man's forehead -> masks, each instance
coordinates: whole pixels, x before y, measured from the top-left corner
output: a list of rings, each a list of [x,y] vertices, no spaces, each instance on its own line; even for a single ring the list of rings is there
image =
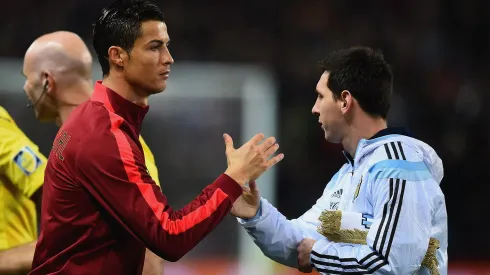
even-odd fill
[[[324,90],[327,86],[329,73],[328,72],[324,72],[321,76],[317,84],[316,90],[317,89],[319,91]]]
[[[141,36],[145,41],[145,42],[157,39],[159,40],[168,41],[169,37],[167,31],[167,27],[165,23],[160,21],[146,21],[142,23],[141,28]]]
[[[320,80],[326,82],[328,81],[329,73],[330,72],[325,71],[321,76]]]
[[[34,57],[35,57],[32,53],[28,51],[25,55],[23,61],[23,66],[22,71],[23,75],[24,75],[28,74],[31,69],[32,71],[32,66]]]

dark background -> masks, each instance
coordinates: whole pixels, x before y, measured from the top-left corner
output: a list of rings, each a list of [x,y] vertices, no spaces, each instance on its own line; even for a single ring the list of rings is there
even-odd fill
[[[449,255],[451,260],[488,260],[490,255],[490,224],[487,217],[489,212],[489,141],[490,127],[488,114],[489,84],[488,70],[490,39],[490,2],[485,0],[449,1],[423,0],[401,1],[326,1],[318,0],[296,1],[204,1],[188,0],[184,1],[157,1],[165,14],[172,42],[170,50],[176,62],[187,61],[239,62],[265,66],[274,72],[279,89],[278,113],[281,149],[287,156],[278,169],[278,208],[287,216],[293,218],[302,214],[316,201],[329,179],[344,161],[339,146],[326,143],[311,110],[316,97],[314,89],[320,75],[315,63],[334,49],[356,45],[365,45],[382,49],[395,71],[395,95],[389,121],[391,125],[408,127],[416,136],[434,147],[443,160],[446,173],[442,185],[446,198],[449,221]],[[68,30],[78,33],[91,48],[91,24],[107,1],[84,0],[80,1],[53,0],[47,1],[22,0],[2,2],[0,22],[0,56],[22,58],[31,41],[45,33],[58,30]],[[26,117],[13,117],[19,121],[31,119]]]

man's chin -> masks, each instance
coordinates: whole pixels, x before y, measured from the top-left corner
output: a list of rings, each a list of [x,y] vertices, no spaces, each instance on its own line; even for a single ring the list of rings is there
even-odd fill
[[[326,131],[324,129],[324,136],[325,140],[331,143],[337,144],[341,143],[341,140],[330,134]]]
[[[159,83],[156,85],[151,89],[151,93],[149,94],[157,94],[163,92],[166,88],[166,84],[164,81],[163,83]]]

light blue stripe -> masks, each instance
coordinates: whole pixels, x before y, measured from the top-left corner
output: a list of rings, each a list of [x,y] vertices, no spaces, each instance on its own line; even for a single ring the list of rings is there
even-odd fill
[[[384,179],[389,178],[400,179],[410,181],[422,181],[427,180],[432,178],[432,176],[428,170],[424,162],[411,162],[403,160],[386,160],[378,162],[369,169],[369,174],[374,175],[374,179]]]
[[[334,183],[338,180],[339,172],[340,171],[336,172],[332,178],[331,177],[331,182]]]
[[[327,190],[331,190],[332,189],[336,186],[340,172],[339,170],[338,172],[334,174],[334,175],[331,179],[329,183],[327,185]]]

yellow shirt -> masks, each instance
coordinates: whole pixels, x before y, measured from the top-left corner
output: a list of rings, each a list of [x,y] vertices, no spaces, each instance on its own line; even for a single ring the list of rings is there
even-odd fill
[[[47,160],[39,151],[37,146],[30,140],[16,124],[6,110],[0,106],[0,250],[8,249],[14,247],[37,240],[37,216],[35,203],[29,198],[42,186],[44,179],[44,172]]]
[[[150,175],[155,182],[160,188],[161,186],[158,177],[158,172],[155,161],[154,157],[150,149],[146,143],[140,135],[139,139],[143,149],[145,159],[145,163]]]

